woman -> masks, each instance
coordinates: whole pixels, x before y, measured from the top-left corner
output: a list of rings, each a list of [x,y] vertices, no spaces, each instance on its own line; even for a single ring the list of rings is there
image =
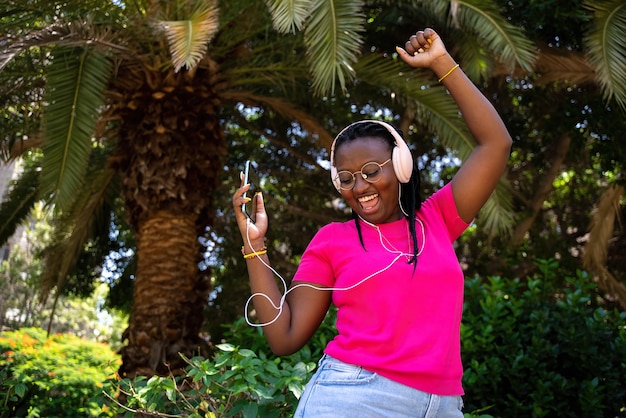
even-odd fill
[[[331,176],[333,183],[354,213],[353,220],[343,223],[332,223],[320,229],[307,248],[287,294],[283,295],[275,283],[264,244],[267,222],[262,196],[257,195],[256,223],[249,222],[241,210],[247,185],[243,185],[233,195],[233,204],[244,243],[242,251],[247,264],[255,308],[272,351],[279,355],[288,355],[300,349],[318,328],[332,301],[337,307],[337,337],[327,345],[317,371],[303,393],[295,415],[299,417],[422,417],[462,417],[462,369],[460,351],[460,326],[463,301],[463,276],[452,244],[468,226],[493,191],[506,166],[512,140],[497,112],[457,65],[434,30],[426,29],[411,36],[404,49],[396,48],[400,58],[412,67],[431,69],[456,101],[477,145],[451,182],[422,203],[419,198],[419,174],[400,132],[388,124],[378,121],[359,121],[348,126],[336,137],[331,150]]]

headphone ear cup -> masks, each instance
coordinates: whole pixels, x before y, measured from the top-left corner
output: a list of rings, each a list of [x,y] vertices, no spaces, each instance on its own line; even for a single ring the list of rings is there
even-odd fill
[[[413,170],[413,159],[410,150],[404,141],[398,141],[392,152],[392,160],[394,171],[398,180],[402,183],[408,183],[411,177]]]

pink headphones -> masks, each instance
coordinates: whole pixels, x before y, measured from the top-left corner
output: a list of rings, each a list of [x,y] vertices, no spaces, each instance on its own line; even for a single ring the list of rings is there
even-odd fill
[[[345,131],[356,124],[367,123],[375,123],[385,127],[394,139],[395,145],[392,151],[392,162],[395,174],[398,180],[402,183],[407,183],[411,177],[413,169],[413,158],[407,144],[393,126],[385,122],[376,120],[363,120],[352,123],[342,130],[335,138],[331,146],[330,152],[331,172],[331,179],[336,189],[340,192],[339,181],[337,177],[337,170],[334,164],[334,151],[337,138]]]

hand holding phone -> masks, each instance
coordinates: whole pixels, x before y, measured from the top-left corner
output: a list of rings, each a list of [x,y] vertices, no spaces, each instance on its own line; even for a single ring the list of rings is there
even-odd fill
[[[251,160],[247,160],[245,164],[244,173],[244,184],[250,184],[250,188],[243,194],[243,197],[248,197],[252,200],[242,205],[242,210],[254,224],[256,221],[257,198],[256,193],[260,192],[258,176],[254,168],[253,164]]]

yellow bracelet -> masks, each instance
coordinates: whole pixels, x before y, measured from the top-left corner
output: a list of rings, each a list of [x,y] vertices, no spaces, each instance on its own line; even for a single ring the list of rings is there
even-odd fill
[[[243,255],[244,260],[245,259],[251,259],[258,256],[263,255],[267,253],[267,247],[265,246],[260,249],[261,250],[255,251],[253,249],[253,252],[248,254],[247,255],[244,251],[244,247],[243,246],[241,250]]]
[[[439,78],[438,82],[440,83],[449,75],[461,65],[457,64],[453,67],[445,74],[440,78]]]

